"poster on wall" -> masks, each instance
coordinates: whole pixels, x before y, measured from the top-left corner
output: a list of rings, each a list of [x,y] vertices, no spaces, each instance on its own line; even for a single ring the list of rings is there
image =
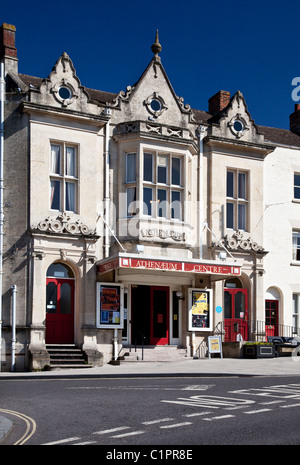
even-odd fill
[[[212,290],[208,289],[209,290],[195,289],[191,288],[189,291],[189,331],[211,331],[211,313],[210,308],[212,301]]]
[[[123,329],[123,287],[121,284],[101,283],[97,283],[97,327],[104,328],[118,328]]]

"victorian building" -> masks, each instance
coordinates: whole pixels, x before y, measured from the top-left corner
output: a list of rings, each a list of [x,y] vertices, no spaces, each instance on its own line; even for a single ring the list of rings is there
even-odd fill
[[[183,349],[186,357],[206,356],[208,336],[219,334],[224,343],[239,340],[265,340],[268,335],[276,335],[284,328],[294,334],[298,331],[300,284],[300,141],[297,108],[291,117],[291,131],[257,126],[249,112],[244,96],[239,90],[232,96],[221,90],[208,100],[207,112],[193,109],[176,95],[161,61],[158,34],[152,47],[153,54],[148,66],[136,83],[117,93],[112,93],[86,88],[80,81],[70,57],[63,52],[47,78],[19,74],[14,25],[3,24],[1,28],[1,96],[2,112],[0,197],[2,317],[2,370],[9,370],[11,358],[18,370],[42,369],[51,364],[50,355],[52,346],[74,344],[82,350],[88,363],[99,365],[117,360],[124,348],[137,344],[154,347]]]

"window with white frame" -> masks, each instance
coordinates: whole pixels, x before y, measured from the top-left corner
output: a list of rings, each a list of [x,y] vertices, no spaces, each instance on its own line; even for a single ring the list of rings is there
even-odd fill
[[[63,211],[77,212],[78,208],[78,159],[78,150],[76,146],[70,145],[63,143],[51,143],[50,160],[50,208],[54,210]]]
[[[293,257],[293,261],[300,261],[300,231],[294,231],[292,235],[292,241]]]
[[[126,169],[125,167],[126,177],[125,181],[126,185],[127,211],[127,216],[132,216],[137,214],[136,202],[137,198],[136,196],[137,190],[136,181],[137,183],[136,174],[137,170],[136,166],[137,158],[136,153],[127,153],[126,156]]]
[[[130,217],[138,214],[138,205],[141,205],[140,213],[145,216],[173,220],[183,220],[183,214],[182,204],[183,200],[183,157],[174,154],[158,152],[146,152],[141,152],[141,159],[138,160],[136,152],[132,152],[126,153],[125,180],[127,211],[127,216]],[[143,167],[138,180],[137,173],[138,165]]]
[[[230,229],[247,230],[248,226],[248,211],[249,207],[248,180],[249,177],[247,172],[229,169],[227,170],[226,189],[226,227]]]
[[[293,330],[298,336],[300,331],[299,324],[300,306],[300,294],[293,294],[293,313],[292,317],[293,321]]]
[[[298,173],[294,173],[294,199],[300,200],[300,174]]]
[[[150,216],[157,218],[163,218],[171,220],[183,220],[183,214],[182,208],[183,200],[183,160],[180,156],[158,152],[143,152],[143,215]]]

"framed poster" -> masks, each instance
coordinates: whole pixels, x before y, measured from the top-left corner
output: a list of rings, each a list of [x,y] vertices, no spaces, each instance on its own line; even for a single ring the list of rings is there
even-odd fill
[[[96,289],[97,297],[96,303],[97,305],[97,327],[109,329],[110,328],[118,328],[123,329],[123,322],[124,316],[123,312],[124,304],[123,306],[124,296],[124,289],[122,284],[110,283],[96,283],[97,285]]]
[[[212,289],[204,289],[206,290],[191,288],[189,290],[189,324],[188,331],[211,331],[211,319],[212,293]]]

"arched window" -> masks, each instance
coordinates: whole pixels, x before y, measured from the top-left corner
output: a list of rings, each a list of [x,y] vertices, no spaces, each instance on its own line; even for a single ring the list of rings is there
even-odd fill
[[[69,278],[74,279],[74,274],[72,270],[66,265],[59,263],[52,263],[54,264],[50,265],[47,271],[47,277],[62,278]]]
[[[239,278],[230,278],[225,281],[225,288],[236,288],[240,289],[243,288],[242,282],[241,282]]]

